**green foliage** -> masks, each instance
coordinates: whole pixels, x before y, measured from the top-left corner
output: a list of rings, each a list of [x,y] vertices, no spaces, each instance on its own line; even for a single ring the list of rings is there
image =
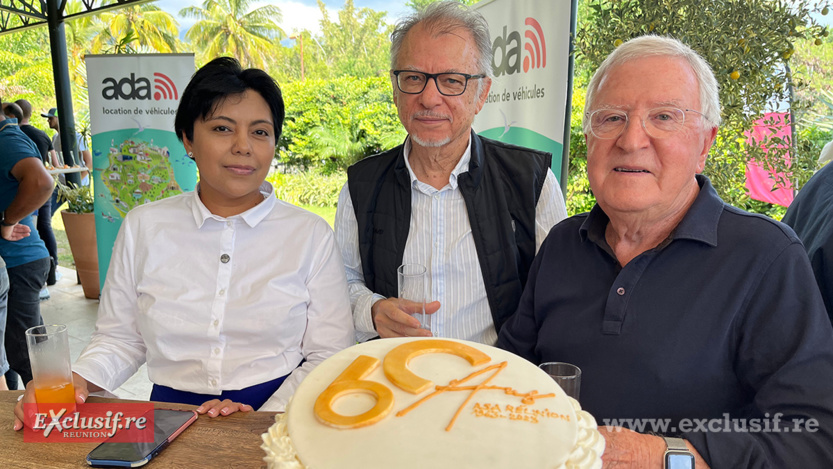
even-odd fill
[[[179,15],[198,20],[186,33],[186,37],[193,45],[197,51],[197,61],[202,64],[220,56],[232,56],[238,59],[244,67],[253,67],[265,69],[270,56],[275,49],[275,43],[284,38],[285,34],[278,24],[283,18],[279,8],[273,5],[266,5],[251,9],[253,2],[249,0],[204,0],[202,7],[191,6],[182,9]]]
[[[23,98],[29,100],[33,106],[33,114],[38,115],[54,105],[54,82],[52,73],[47,32],[45,28],[25,32],[0,36],[0,96],[4,102],[12,101]],[[45,119],[33,118],[32,124],[47,130]]]
[[[587,0],[588,15],[579,26],[575,42],[581,58],[590,69],[595,69],[620,42],[645,34],[665,35],[680,39],[699,53],[711,64],[721,88],[720,96],[723,107],[723,121],[707,164],[706,171],[718,192],[727,202],[741,206],[756,207],[745,203],[744,172],[747,160],[756,159],[780,172],[791,171],[791,179],[796,182],[806,179],[806,161],[816,156],[804,153],[812,150],[812,146],[802,144],[800,130],[792,142],[780,142],[773,139],[767,142],[768,153],[756,145],[747,145],[745,134],[764,113],[775,111],[781,103],[790,101],[790,85],[796,90],[804,89],[805,83],[791,74],[789,66],[797,40],[824,38],[826,29],[816,24],[810,13],[821,9],[824,2],[769,0]],[[797,116],[804,110],[805,103],[793,100],[791,109]],[[784,156],[784,143],[789,149],[792,167],[788,167]]]
[[[66,201],[68,206],[66,210],[72,213],[92,213],[94,210],[94,198],[89,185],[83,186],[69,186],[58,182],[58,190],[60,197]]]
[[[587,177],[586,163],[587,146],[581,126],[581,123],[585,101],[586,89],[585,79],[578,75],[574,79],[572,99],[571,125],[569,170],[567,186],[567,193],[565,199],[568,215],[573,215],[589,211],[595,203],[595,198],[591,191]]]
[[[590,211],[595,204],[595,198],[591,192],[586,172],[586,167],[587,163],[586,158],[571,161],[567,187],[566,203],[567,207],[567,212],[569,216]]]
[[[279,144],[281,160],[287,165],[304,169],[327,165],[332,170],[344,168],[361,157],[379,152],[403,142],[405,134],[399,122],[390,89],[390,80],[386,77],[375,77],[360,79],[352,77],[343,77],[331,80],[309,80],[284,84],[283,91],[287,113],[281,138]],[[328,148],[330,143],[340,139],[339,148]]]
[[[94,32],[90,45],[92,53],[137,53],[147,51],[151,52],[170,53],[177,51],[178,24],[172,15],[151,4],[142,4],[99,13],[90,27]]]
[[[426,6],[430,4],[435,3],[441,0],[408,0],[405,4],[410,7],[417,11],[422,9],[426,7]],[[473,5],[481,0],[460,0],[460,4],[461,3],[468,5]]]
[[[272,173],[265,179],[275,187],[277,197],[282,200],[295,205],[308,205],[322,207],[336,207],[339,194],[347,179],[345,173],[329,175],[325,175],[312,171],[295,174]]]
[[[833,91],[829,90],[820,90],[815,102],[816,104],[815,108],[808,111],[804,118],[804,123],[818,126],[821,129],[828,131],[833,130]]]
[[[385,12],[378,12],[368,8],[356,9],[352,0],[346,0],[343,8],[338,13],[338,22],[331,21],[323,1],[318,0],[318,4],[323,16],[321,22],[322,34],[321,45],[332,73],[331,77],[346,76],[362,77],[377,76],[387,76],[389,68],[389,51],[390,45],[389,36],[393,27],[384,22]]]

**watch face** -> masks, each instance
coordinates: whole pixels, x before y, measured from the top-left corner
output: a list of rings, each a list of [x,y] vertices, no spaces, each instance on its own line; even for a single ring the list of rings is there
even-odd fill
[[[694,458],[692,454],[685,452],[667,452],[665,456],[665,469],[694,469],[695,465]]]

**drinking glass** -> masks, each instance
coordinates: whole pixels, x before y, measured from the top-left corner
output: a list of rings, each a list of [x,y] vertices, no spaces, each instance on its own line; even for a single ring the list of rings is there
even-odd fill
[[[431,331],[431,319],[430,315],[425,313],[425,305],[427,294],[426,290],[427,286],[427,271],[426,267],[420,264],[403,264],[397,268],[398,278],[398,298],[402,300],[407,300],[418,303],[422,306],[412,315],[420,321],[420,327],[427,330]]]
[[[75,399],[70,362],[70,358],[67,325],[39,325],[25,331],[35,390],[35,398],[38,403],[45,404],[71,404],[67,410],[74,409]]]
[[[562,362],[549,362],[538,365],[545,372],[561,387],[565,394],[579,401],[581,374],[581,369],[574,365]]]

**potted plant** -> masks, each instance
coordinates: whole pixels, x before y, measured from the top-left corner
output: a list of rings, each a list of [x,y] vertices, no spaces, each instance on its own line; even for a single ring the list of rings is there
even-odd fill
[[[58,182],[58,189],[60,197],[67,201],[68,207],[61,214],[78,276],[86,298],[93,299],[99,299],[100,289],[94,211],[94,199],[90,186],[69,186]]]

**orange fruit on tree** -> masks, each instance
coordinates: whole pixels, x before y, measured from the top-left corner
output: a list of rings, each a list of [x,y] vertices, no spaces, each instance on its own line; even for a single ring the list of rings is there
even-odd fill
[[[730,78],[733,80],[738,80],[740,76],[740,72],[737,70],[735,70],[730,73]]]

